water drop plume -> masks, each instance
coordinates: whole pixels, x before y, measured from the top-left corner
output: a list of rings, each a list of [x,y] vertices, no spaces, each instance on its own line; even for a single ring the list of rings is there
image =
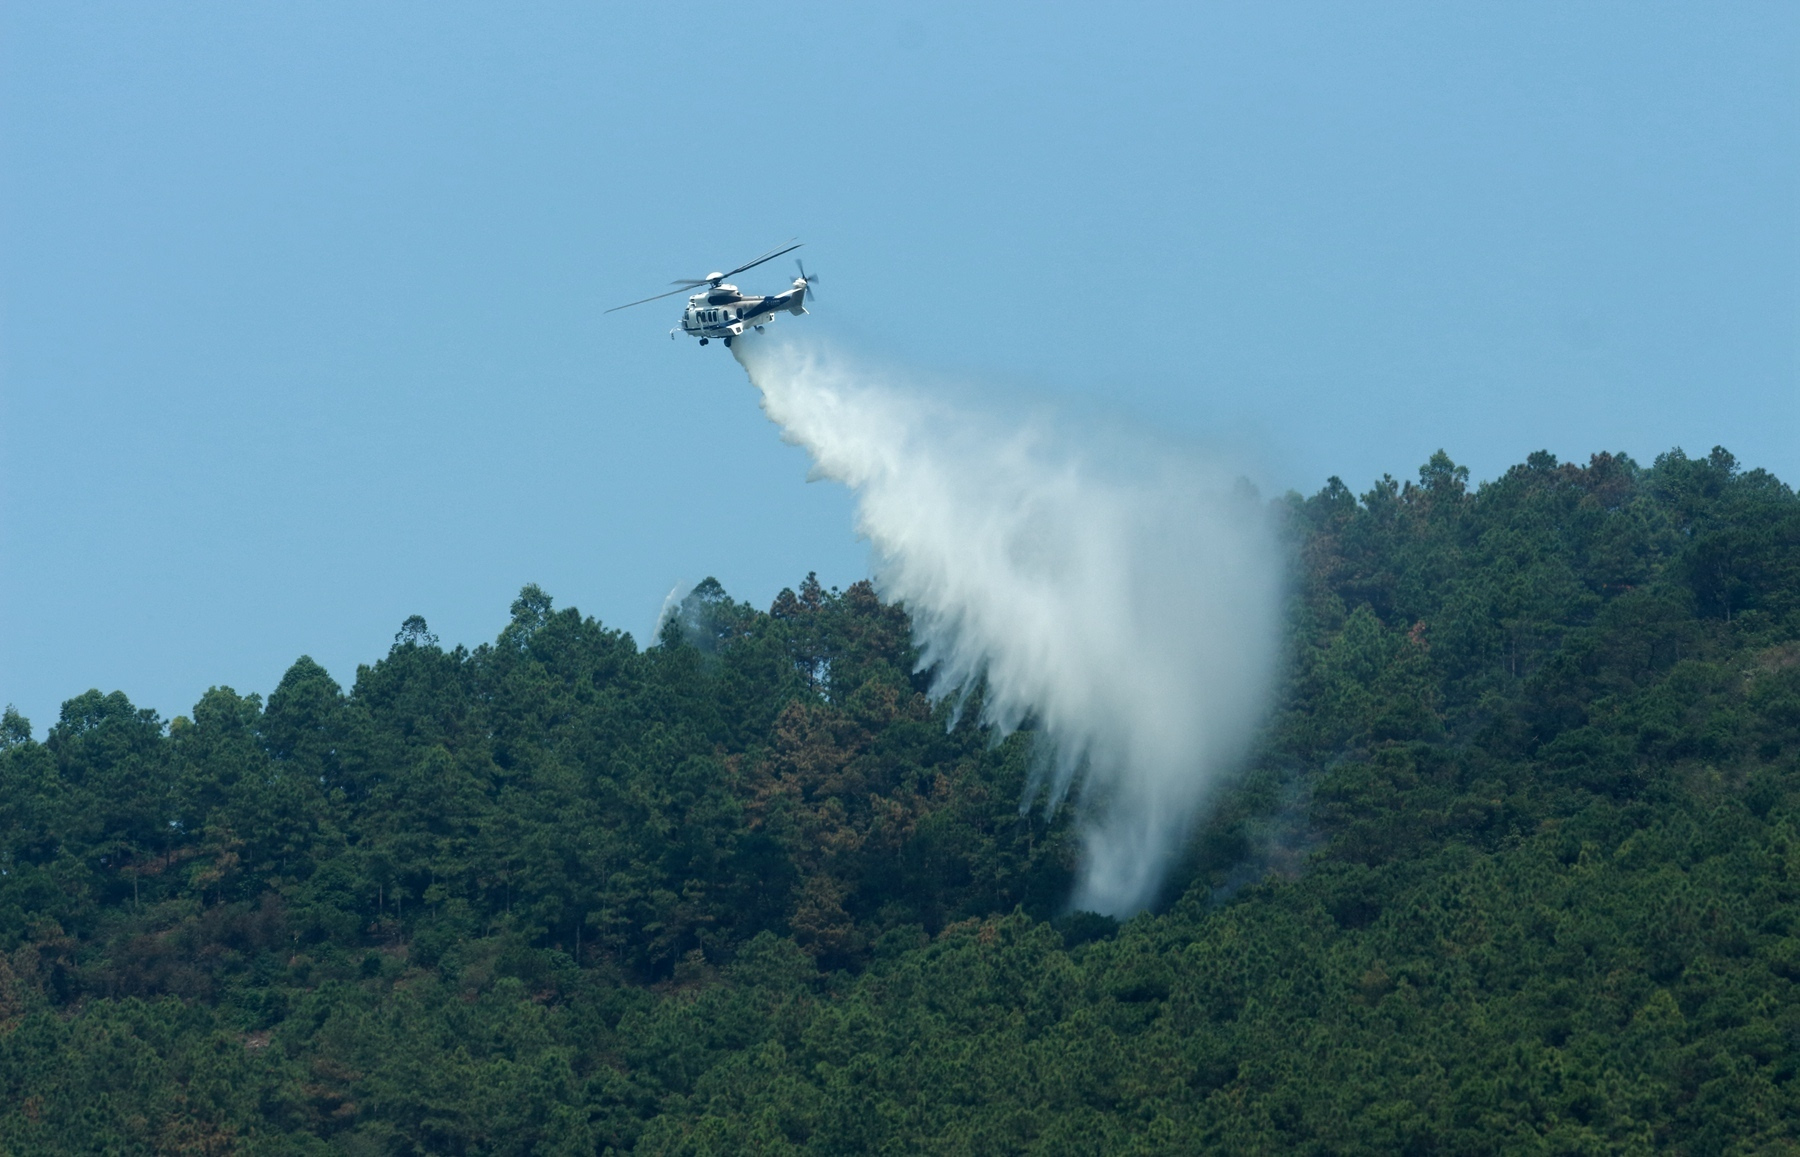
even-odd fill
[[[1123,917],[1151,904],[1210,792],[1241,757],[1266,705],[1275,656],[1282,570],[1267,514],[1246,486],[1221,464],[1145,435],[947,401],[898,375],[864,370],[815,346],[788,340],[739,341],[733,349],[784,437],[811,453],[815,476],[842,482],[857,496],[857,530],[871,541],[876,582],[884,597],[905,603],[936,696],[963,694],[984,676],[983,718],[1003,733],[1035,720],[1035,772],[1020,810],[1069,798],[1076,804],[1082,852],[1072,906]]]

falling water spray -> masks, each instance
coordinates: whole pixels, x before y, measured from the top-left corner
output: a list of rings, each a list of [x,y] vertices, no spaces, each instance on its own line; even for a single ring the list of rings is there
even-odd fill
[[[906,604],[924,665],[935,669],[934,695],[958,694],[985,677],[984,720],[1004,733],[1035,720],[1037,768],[1020,810],[1074,800],[1083,848],[1073,907],[1124,916],[1150,905],[1208,795],[1241,756],[1266,706],[1275,655],[1281,570],[1266,512],[1223,465],[1135,434],[1078,432],[1043,415],[1020,420],[939,399],[905,381],[859,369],[812,346],[772,340],[738,341],[733,349],[784,437],[812,455],[815,476],[844,483],[857,498],[857,529],[872,543],[876,584],[885,597]]]

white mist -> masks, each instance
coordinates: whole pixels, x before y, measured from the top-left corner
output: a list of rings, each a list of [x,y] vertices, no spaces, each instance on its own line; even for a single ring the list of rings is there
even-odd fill
[[[1073,907],[1125,917],[1150,905],[1209,793],[1240,757],[1266,706],[1276,656],[1281,570],[1267,515],[1223,467],[1146,437],[1077,431],[1041,418],[1021,419],[950,405],[902,382],[868,373],[793,340],[747,338],[733,346],[784,438],[810,451],[816,475],[850,486],[858,501],[857,530],[872,542],[877,589],[909,610],[925,664],[937,664],[935,694],[954,694],[985,674],[984,720],[1005,732],[1033,717],[1040,737],[1039,770],[1021,810],[1075,793],[1083,850]]]

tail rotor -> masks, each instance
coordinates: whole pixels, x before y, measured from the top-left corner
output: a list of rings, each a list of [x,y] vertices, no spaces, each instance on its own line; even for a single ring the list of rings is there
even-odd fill
[[[814,276],[808,275],[801,260],[796,259],[796,265],[799,271],[801,281],[805,284],[808,296],[817,297],[814,287],[818,279]]]

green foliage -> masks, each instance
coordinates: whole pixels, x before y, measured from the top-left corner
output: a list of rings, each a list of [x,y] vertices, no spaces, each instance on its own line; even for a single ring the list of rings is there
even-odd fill
[[[1479,488],[1441,451],[1407,484],[1385,478],[1359,499],[1340,482],[1276,504],[1295,557],[1288,682],[1252,762],[1198,832],[1162,909],[1125,923],[1063,910],[1073,854],[1067,816],[1020,816],[1031,737],[993,738],[925,697],[905,614],[863,584],[828,592],[810,578],[763,613],[704,582],[669,616],[649,649],[525,587],[494,644],[445,650],[416,615],[348,691],[302,657],[265,701],[220,687],[168,724],[116,693],[72,698],[42,743],[12,708],[0,720],[0,1151],[156,1153],[1527,1152],[1782,1152],[1800,1139],[1800,503],[1784,485],[1717,450],[1702,460],[1671,451],[1648,469],[1604,453],[1577,467],[1541,453]]]

